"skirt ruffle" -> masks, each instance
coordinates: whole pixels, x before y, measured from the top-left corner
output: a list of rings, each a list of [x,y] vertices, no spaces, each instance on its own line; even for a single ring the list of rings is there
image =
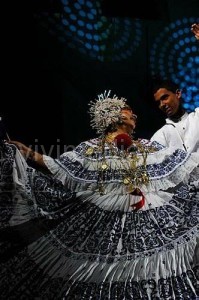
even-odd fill
[[[53,177],[43,174],[28,167],[18,155],[14,146],[10,145],[2,149],[1,188],[1,233],[3,237],[1,241],[0,286],[1,299],[26,299],[107,300],[142,299],[151,300],[196,299],[199,294],[199,195],[198,186],[195,176],[193,181],[179,184],[166,191],[157,191],[157,195],[145,190],[147,203],[146,208],[136,211],[129,210],[130,196],[126,195],[106,193],[102,198],[91,191],[75,193],[69,190]],[[159,203],[158,196],[163,201]]]

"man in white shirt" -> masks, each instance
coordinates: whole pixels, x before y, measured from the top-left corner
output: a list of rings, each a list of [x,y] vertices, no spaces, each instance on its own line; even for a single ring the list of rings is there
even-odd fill
[[[199,151],[199,108],[196,108],[194,112],[190,113],[187,113],[182,106],[182,98],[181,100],[182,93],[176,84],[168,80],[163,80],[155,85],[153,89],[153,95],[155,100],[159,107],[167,116],[166,120],[166,124],[161,128],[152,136],[151,140],[155,140],[163,145],[168,146],[173,146],[177,148],[185,149],[186,151],[191,152]]]

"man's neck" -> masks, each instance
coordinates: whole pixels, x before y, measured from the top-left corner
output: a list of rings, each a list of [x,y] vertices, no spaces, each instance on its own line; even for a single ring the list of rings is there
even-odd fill
[[[174,115],[168,118],[174,122],[178,122],[182,117],[185,113],[186,112],[184,108],[183,107],[179,107],[179,108],[175,115]]]

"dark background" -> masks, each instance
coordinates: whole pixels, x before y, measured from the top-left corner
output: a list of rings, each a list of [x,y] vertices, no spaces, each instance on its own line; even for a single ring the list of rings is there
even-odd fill
[[[107,50],[102,61],[86,52],[81,54],[79,41],[70,48],[68,43],[75,40],[74,33],[63,41],[59,39],[61,30],[56,23],[60,23],[64,15],[62,1],[44,0],[8,2],[2,11],[3,17],[3,23],[2,48],[3,52],[2,85],[2,97],[0,111],[11,139],[20,141],[28,145],[32,145],[52,156],[58,156],[60,152],[67,150],[69,145],[76,145],[81,141],[95,136],[95,132],[89,127],[88,102],[94,99],[105,90],[112,90],[117,96],[127,98],[129,103],[139,117],[137,126],[136,137],[149,138],[164,122],[164,117],[156,108],[149,93],[152,75],[149,62],[150,50],[156,37],[160,34],[165,27],[176,20],[185,17],[190,18],[187,26],[190,27],[192,20],[197,21],[199,13],[199,0],[147,1],[101,1],[101,14],[107,18],[107,26],[114,28],[115,20],[119,19],[121,23],[126,18],[133,20],[140,20],[142,27],[142,35],[140,43],[131,56],[118,60],[113,60],[113,46],[118,42],[126,31],[117,27],[117,35],[110,35],[107,39]],[[68,2],[68,7],[73,6],[76,1]],[[64,31],[70,31],[70,27],[64,27]],[[168,41],[171,36],[168,31]],[[169,67],[165,64],[165,70]]]

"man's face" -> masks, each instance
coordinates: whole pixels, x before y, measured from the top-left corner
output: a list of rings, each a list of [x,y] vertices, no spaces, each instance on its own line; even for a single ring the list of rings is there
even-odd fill
[[[169,117],[171,117],[175,115],[178,111],[180,104],[181,91],[177,90],[174,94],[172,91],[168,90],[165,88],[159,88],[154,95],[154,98],[160,109]]]

